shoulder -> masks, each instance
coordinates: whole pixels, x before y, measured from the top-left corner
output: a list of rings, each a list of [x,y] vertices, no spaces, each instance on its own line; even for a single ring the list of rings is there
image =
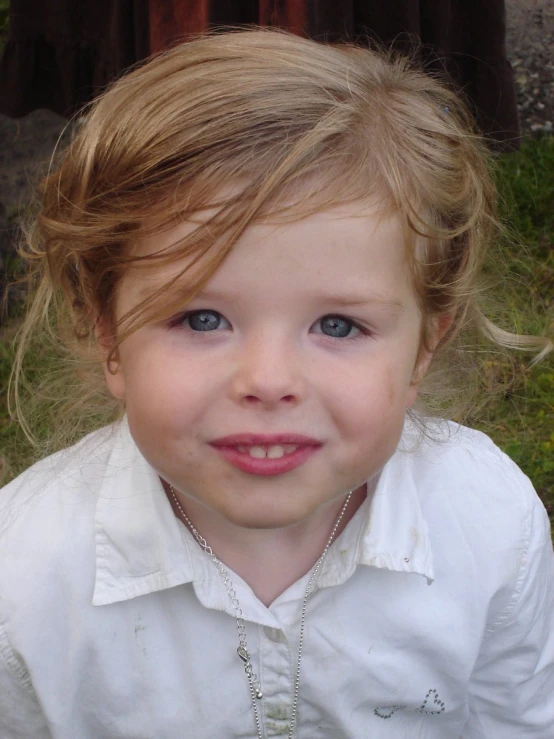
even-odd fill
[[[99,430],[84,438],[74,446],[42,460],[17,477],[0,491],[0,605],[17,607],[25,602],[29,608],[42,606],[53,597],[63,601],[65,591],[76,577],[88,583],[94,582],[95,545],[94,532],[94,520],[96,501],[109,470],[113,447],[119,430],[117,425]]]
[[[549,563],[553,557],[548,516],[530,480],[508,456],[484,433],[450,422],[437,422],[430,429],[429,438],[415,440],[413,449],[404,453],[416,488],[424,517],[427,523],[434,553],[450,564],[459,560],[466,566],[472,561],[476,580],[482,585],[502,582],[512,589],[534,560]]]
[[[25,516],[43,506],[52,507],[71,496],[89,497],[99,485],[104,477],[114,443],[120,432],[119,423],[98,430],[88,435],[72,446],[37,462],[26,470],[0,490],[0,540],[21,516]]]
[[[452,505],[462,504],[466,510],[475,504],[480,509],[501,505],[506,511],[519,512],[535,505],[538,498],[530,480],[514,462],[486,434],[453,422],[437,421],[432,420],[427,427],[428,436],[418,438],[416,434],[409,430],[405,442],[405,452],[423,504],[427,498],[434,499],[438,496],[447,498]]]

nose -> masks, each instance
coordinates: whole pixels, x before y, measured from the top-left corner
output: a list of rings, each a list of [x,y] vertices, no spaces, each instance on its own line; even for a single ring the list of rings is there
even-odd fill
[[[301,361],[298,349],[279,332],[267,329],[260,332],[242,345],[232,380],[232,393],[235,400],[241,404],[254,405],[270,409],[278,406],[283,403],[293,405],[301,400],[305,392],[305,382],[301,369]]]

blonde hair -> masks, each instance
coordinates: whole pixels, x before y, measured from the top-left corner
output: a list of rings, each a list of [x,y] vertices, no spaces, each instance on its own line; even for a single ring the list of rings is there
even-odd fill
[[[467,335],[484,335],[499,345],[548,351],[550,345],[546,339],[517,336],[495,327],[482,313],[477,282],[485,250],[498,231],[488,153],[459,97],[438,80],[413,68],[407,59],[349,45],[326,45],[275,30],[250,29],[202,36],[155,57],[116,82],[94,103],[56,168],[43,182],[40,213],[29,233],[25,253],[35,291],[22,331],[14,372],[14,397],[25,396],[24,357],[35,337],[49,335],[62,350],[61,366],[72,369],[73,382],[61,374],[57,392],[51,372],[45,384],[56,409],[55,445],[66,443],[90,426],[114,419],[121,409],[106,391],[94,333],[97,315],[114,320],[114,299],[119,283],[131,265],[140,268],[185,257],[194,263],[194,272],[174,279],[173,289],[156,292],[114,328],[118,342],[141,325],[178,311],[212,276],[249,223],[271,214],[294,219],[337,203],[383,195],[404,220],[413,275],[424,318],[422,343],[428,342],[429,328],[439,315],[449,314],[453,319],[436,352],[426,391],[427,407],[434,396],[448,410],[436,383],[453,363],[458,377]],[[212,215],[187,238],[155,256],[141,257],[132,248],[139,239],[160,232],[213,207]],[[21,404],[16,400],[17,411],[27,433],[31,431]]]

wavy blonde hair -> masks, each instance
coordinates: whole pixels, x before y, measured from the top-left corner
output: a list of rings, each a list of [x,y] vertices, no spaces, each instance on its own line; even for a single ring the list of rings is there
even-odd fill
[[[47,395],[56,425],[47,435],[52,447],[65,444],[89,428],[115,418],[122,410],[106,390],[94,332],[98,314],[113,322],[116,289],[129,267],[148,268],[152,260],[167,262],[186,257],[195,267],[152,295],[134,313],[124,316],[114,330],[118,343],[143,324],[176,313],[207,282],[251,222],[269,215],[295,219],[338,203],[383,195],[405,222],[407,250],[424,319],[421,344],[427,345],[429,329],[440,315],[449,314],[454,319],[438,347],[423,393],[427,409],[448,411],[448,377],[457,376],[467,396],[467,378],[460,370],[468,355],[468,337],[484,336],[499,345],[548,352],[550,345],[546,339],[517,336],[494,326],[481,311],[478,279],[484,254],[498,228],[488,153],[461,101],[444,83],[414,68],[407,59],[350,45],[326,45],[275,30],[252,29],[205,35],[162,53],[120,79],[92,104],[68,149],[42,184],[40,214],[29,231],[24,255],[29,264],[33,296],[21,332],[12,385],[16,411],[27,433],[32,433],[33,400]],[[208,210],[212,213],[189,237],[158,254],[140,258],[133,247],[137,241]],[[40,387],[25,382],[25,358],[37,337],[47,337],[59,351],[59,359]]]

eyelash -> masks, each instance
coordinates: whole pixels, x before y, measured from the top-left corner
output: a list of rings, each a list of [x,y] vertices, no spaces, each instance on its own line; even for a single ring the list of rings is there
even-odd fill
[[[318,319],[317,323],[327,319],[338,319],[347,323],[359,332],[353,336],[335,337],[319,332],[324,337],[352,341],[372,336],[373,332],[361,325],[352,319],[340,314],[327,314]],[[184,325],[185,321],[193,316],[204,313],[209,313],[225,320],[223,316],[217,311],[210,309],[197,309],[199,310],[188,311],[178,316],[170,322],[169,328],[181,328],[195,334],[214,333],[214,331],[196,331]]]

